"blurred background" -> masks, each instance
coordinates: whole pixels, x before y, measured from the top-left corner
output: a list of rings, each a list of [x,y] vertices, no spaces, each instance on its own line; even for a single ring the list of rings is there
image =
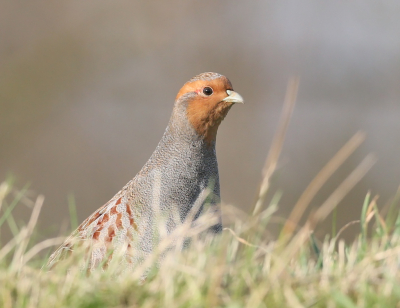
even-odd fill
[[[258,189],[262,168],[278,123],[288,79],[297,74],[301,79],[297,102],[270,195],[280,189],[283,193],[279,215],[287,216],[297,199],[315,175],[355,132],[362,129],[367,135],[366,141],[335,174],[313,200],[312,207],[317,208],[367,154],[374,151],[380,160],[367,175],[338,206],[338,228],[359,217],[363,200],[368,190],[380,196],[378,203],[382,206],[394,195],[400,183],[400,1],[235,1],[220,0],[184,1],[105,1],[101,0],[31,1],[0,1],[0,177],[3,181],[10,173],[16,177],[18,188],[30,182],[30,189],[47,197],[40,218],[40,228],[55,235],[60,226],[69,222],[68,195],[75,196],[79,222],[106,202],[135,175],[153,152],[167,125],[176,93],[187,80],[201,72],[213,71],[226,75],[245,100],[245,105],[234,106],[220,128],[217,145],[223,201],[251,213]],[[25,220],[30,213],[25,207],[15,209],[15,218]],[[318,229],[321,234],[329,230],[329,219],[327,225]]]

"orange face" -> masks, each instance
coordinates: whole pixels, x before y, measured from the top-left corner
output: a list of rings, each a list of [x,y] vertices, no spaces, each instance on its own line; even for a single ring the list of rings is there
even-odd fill
[[[230,81],[224,76],[219,76],[221,77],[210,80],[197,80],[187,83],[182,87],[177,96],[177,100],[183,95],[187,93],[194,93],[194,97],[192,97],[188,103],[187,110],[187,116],[189,121],[199,135],[203,137],[206,142],[210,145],[216,138],[217,130],[219,125],[226,115],[231,107],[235,103],[243,103],[242,97],[233,91]]]

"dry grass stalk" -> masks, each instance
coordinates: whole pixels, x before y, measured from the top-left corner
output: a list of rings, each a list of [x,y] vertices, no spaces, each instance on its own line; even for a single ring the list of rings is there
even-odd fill
[[[317,193],[326,182],[332,175],[348,158],[361,144],[365,139],[365,133],[361,132],[357,132],[335,155],[321,170],[310,183],[298,200],[289,216],[283,229],[282,230],[281,237],[286,238],[292,234],[310,203]]]
[[[289,80],[287,89],[282,112],[277,131],[275,135],[269,152],[263,169],[263,177],[260,186],[259,192],[255,206],[254,205],[253,215],[256,215],[261,212],[262,206],[264,202],[266,194],[269,188],[270,179],[276,169],[279,157],[282,149],[286,134],[295,105],[299,84],[299,77],[295,77]]]
[[[21,229],[18,243],[19,245],[15,253],[14,252],[13,260],[10,267],[14,269],[18,268],[20,263],[23,264],[23,257],[31,236],[35,227],[45,198],[41,195],[39,195],[36,200],[30,219],[26,227]]]
[[[332,211],[337,205],[348,193],[365,175],[372,167],[376,163],[377,159],[374,154],[369,154],[364,159],[350,174],[315,212],[312,220],[317,223],[325,219]]]

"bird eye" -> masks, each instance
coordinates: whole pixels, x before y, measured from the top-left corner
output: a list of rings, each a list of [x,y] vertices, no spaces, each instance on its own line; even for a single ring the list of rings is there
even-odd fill
[[[213,93],[213,89],[210,87],[207,87],[203,88],[203,93],[208,96],[212,95]]]

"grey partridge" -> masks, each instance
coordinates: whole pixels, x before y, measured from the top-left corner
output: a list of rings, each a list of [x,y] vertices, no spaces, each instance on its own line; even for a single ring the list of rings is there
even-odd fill
[[[91,247],[88,258],[88,264],[90,269],[109,262],[110,256],[109,250],[126,244],[128,249],[125,257],[128,263],[140,262],[153,251],[157,243],[153,233],[159,222],[155,217],[158,210],[166,220],[166,230],[169,234],[177,227],[176,218],[183,223],[197,200],[201,204],[193,219],[197,219],[201,214],[206,203],[212,208],[219,222],[208,229],[212,232],[219,233],[222,229],[220,207],[220,189],[218,167],[215,147],[217,130],[233,104],[243,102],[242,96],[233,91],[231,83],[225,76],[216,73],[208,72],[194,77],[184,84],[177,95],[170,120],[164,134],[154,152],[138,174],[121,189],[113,198],[87,218],[50,257],[47,265],[51,267],[66,254],[71,253],[77,242],[88,242]]]

